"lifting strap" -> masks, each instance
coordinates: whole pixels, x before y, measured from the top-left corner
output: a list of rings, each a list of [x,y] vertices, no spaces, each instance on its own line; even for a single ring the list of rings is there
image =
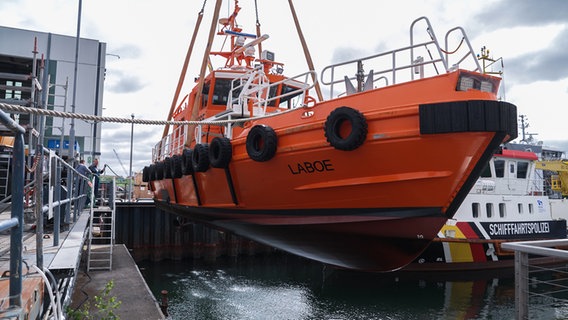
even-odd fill
[[[199,12],[196,24],[185,59],[182,69],[174,95],[169,113],[168,114],[167,121],[171,120],[183,85],[189,63],[190,58],[200,25],[203,17],[204,9],[207,0],[204,0],[203,5],[200,12]],[[162,138],[166,137],[169,131],[169,124],[166,124],[164,130]]]

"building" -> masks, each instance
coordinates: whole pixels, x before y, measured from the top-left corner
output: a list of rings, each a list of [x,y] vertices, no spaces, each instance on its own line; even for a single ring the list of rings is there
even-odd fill
[[[106,49],[106,43],[90,39],[80,38],[77,60],[77,84],[74,83],[75,73],[76,37],[0,26],[0,102],[31,107],[42,107],[53,110],[95,115],[102,115]],[[46,117],[43,146],[52,149],[59,150],[64,155],[69,154],[70,131],[73,123],[76,152],[90,164],[93,157],[100,154],[101,123],[76,119]],[[23,126],[38,129],[38,117],[26,114],[14,114],[14,118]],[[48,94],[35,90],[38,84],[44,89],[50,81]],[[32,141],[31,150],[35,147]]]

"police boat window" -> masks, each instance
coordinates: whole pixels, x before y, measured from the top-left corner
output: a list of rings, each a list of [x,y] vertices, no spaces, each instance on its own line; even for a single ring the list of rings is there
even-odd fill
[[[473,218],[479,218],[480,204],[478,203],[472,203],[472,212]]]
[[[517,178],[521,179],[525,179],[527,178],[529,162],[522,162],[518,162],[517,165]]]
[[[518,208],[518,213],[521,214],[523,213],[523,207],[522,203],[519,203],[517,204]]]
[[[481,172],[480,176],[482,177],[487,178],[491,177],[491,172],[489,163],[487,164],[486,164]]]
[[[486,212],[487,218],[491,218],[493,215],[493,203],[486,203]]]
[[[529,213],[532,214],[533,212],[533,204],[531,203],[529,203]]]
[[[504,172],[505,162],[504,160],[496,160],[494,161],[495,171],[496,177],[501,178],[505,177],[504,176]]]
[[[502,219],[503,218],[506,216],[506,207],[505,203],[499,203],[499,215]]]

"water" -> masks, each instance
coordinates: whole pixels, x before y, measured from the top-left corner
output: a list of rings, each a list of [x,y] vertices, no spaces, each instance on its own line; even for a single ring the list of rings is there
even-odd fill
[[[208,264],[201,261],[182,261],[142,262],[139,266],[151,290],[159,300],[161,290],[168,290],[169,304],[168,312],[171,319],[380,319],[493,319],[498,320],[515,319],[515,300],[513,270],[509,270],[500,274],[459,273],[430,275],[410,274],[373,274],[334,270],[317,263],[300,258],[283,254],[219,260],[214,264]],[[530,319],[568,319],[568,307],[545,297],[537,297],[530,300]]]

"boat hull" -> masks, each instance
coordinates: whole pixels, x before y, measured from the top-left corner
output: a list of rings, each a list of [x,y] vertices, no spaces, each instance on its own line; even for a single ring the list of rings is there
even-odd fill
[[[208,209],[156,202],[157,206],[161,209],[174,212],[180,215],[221,230],[227,230],[244,237],[300,256],[318,261],[340,268],[376,272],[396,270],[405,265],[421,253],[437,232],[423,234],[423,230],[438,230],[446,221],[439,208],[355,209],[340,209],[269,211],[256,211],[237,212],[233,210]]]
[[[416,258],[436,235],[447,219],[451,218],[477,179],[482,169],[502,142],[517,137],[516,106],[495,100],[493,94],[479,91],[456,92],[455,87],[460,73],[455,72],[433,78],[371,91],[320,103],[309,109],[297,109],[270,117],[250,120],[231,141],[232,157],[226,168],[213,168],[176,178],[151,179],[150,184],[159,207],[301,256],[343,268],[373,271],[391,271],[401,268]],[[332,112],[345,106],[357,111],[364,117],[367,128],[366,138],[361,145],[348,150],[339,150],[326,137]],[[272,159],[252,160],[248,136],[257,125],[272,128],[277,139],[277,149]],[[211,136],[205,135],[202,142],[210,142]]]
[[[544,221],[492,222],[458,222],[454,228],[460,229],[465,238],[453,238],[437,237],[417,259],[403,269],[406,271],[453,271],[502,269],[514,267],[514,252],[508,251],[501,248],[501,243],[534,240],[564,239],[567,235],[566,220],[548,220]],[[554,257],[530,256],[531,265],[553,264],[562,261]],[[443,236],[444,228],[439,235]]]

